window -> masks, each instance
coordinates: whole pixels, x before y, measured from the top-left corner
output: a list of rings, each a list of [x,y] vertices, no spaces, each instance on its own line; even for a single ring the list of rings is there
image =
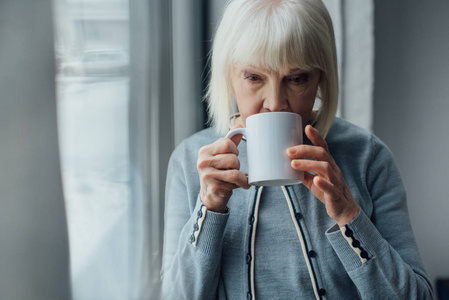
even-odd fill
[[[58,121],[62,172],[68,222],[70,247],[73,299],[128,299],[130,226],[131,195],[130,186],[129,120],[129,9],[127,0],[55,0],[54,4],[55,20],[55,46],[57,58],[57,89]]]

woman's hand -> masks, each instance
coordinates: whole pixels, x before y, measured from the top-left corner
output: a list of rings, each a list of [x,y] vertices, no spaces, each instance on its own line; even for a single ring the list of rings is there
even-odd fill
[[[197,166],[199,172],[201,188],[200,195],[201,200],[208,210],[223,213],[228,202],[232,194],[233,189],[240,187],[249,189],[248,179],[243,173],[239,171],[240,165],[238,157],[238,151],[237,147],[242,138],[242,135],[236,135],[230,139],[228,138],[222,138],[211,144],[203,147],[199,151]]]
[[[287,152],[289,157],[293,159],[291,165],[295,169],[304,171],[304,183],[307,187],[319,200],[325,204],[328,215],[337,222],[337,224],[341,227],[352,221],[357,215],[359,211],[359,207],[352,195],[347,185],[339,168],[330,154],[327,144],[316,129],[308,124],[305,129],[305,133],[314,146],[308,145],[300,145],[289,148]],[[307,172],[315,173],[314,175]]]

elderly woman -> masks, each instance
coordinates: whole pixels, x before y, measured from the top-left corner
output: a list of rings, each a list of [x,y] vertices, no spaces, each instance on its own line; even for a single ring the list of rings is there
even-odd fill
[[[229,2],[215,36],[212,54],[211,77],[207,96],[213,128],[205,129],[182,142],[173,153],[169,164],[166,195],[165,234],[162,273],[164,299],[431,299],[431,286],[420,259],[407,212],[405,191],[392,155],[381,141],[366,131],[335,117],[338,94],[337,64],[333,28],[328,12],[320,0],[235,0]],[[246,164],[246,141],[240,137],[222,138],[231,127],[244,127],[247,118],[254,114],[285,111],[302,115],[305,143],[288,149],[292,168],[306,172],[303,184],[284,187],[266,187],[250,186],[242,170]]]

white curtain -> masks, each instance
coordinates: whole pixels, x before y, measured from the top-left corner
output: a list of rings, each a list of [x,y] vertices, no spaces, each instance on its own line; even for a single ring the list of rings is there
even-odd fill
[[[160,292],[160,271],[162,259],[163,229],[164,201],[166,171],[170,155],[174,147],[174,117],[172,79],[171,1],[163,0],[137,0],[131,2],[131,70],[130,135],[132,191],[133,208],[132,213],[131,249],[130,254],[131,269],[130,278],[132,286],[130,299],[158,299]]]
[[[173,129],[171,29],[171,2],[166,0],[55,0],[56,40],[58,67],[58,116],[64,186],[68,213],[71,260],[71,280],[74,300],[95,299],[157,299],[159,294],[159,278],[162,250],[165,172],[170,154],[173,149]]]
[[[58,127],[61,153],[62,175],[67,210],[70,246],[71,285],[74,299],[128,299],[130,286],[129,282],[131,249],[132,208],[129,139],[129,98],[128,53],[129,49],[128,0],[55,0],[54,15],[55,25],[57,72],[56,81],[57,85]]]

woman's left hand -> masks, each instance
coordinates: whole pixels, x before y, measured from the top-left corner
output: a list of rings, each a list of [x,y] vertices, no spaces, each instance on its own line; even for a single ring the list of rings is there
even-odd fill
[[[304,184],[319,200],[325,204],[328,215],[337,222],[340,227],[342,227],[353,220],[357,215],[359,211],[359,207],[354,199],[348,186],[347,185],[339,168],[330,154],[327,144],[318,131],[310,125],[306,125],[305,133],[313,145],[299,145],[289,148],[287,152],[289,156],[292,160],[291,164],[294,169],[304,171]],[[307,172],[315,173],[313,175]]]

